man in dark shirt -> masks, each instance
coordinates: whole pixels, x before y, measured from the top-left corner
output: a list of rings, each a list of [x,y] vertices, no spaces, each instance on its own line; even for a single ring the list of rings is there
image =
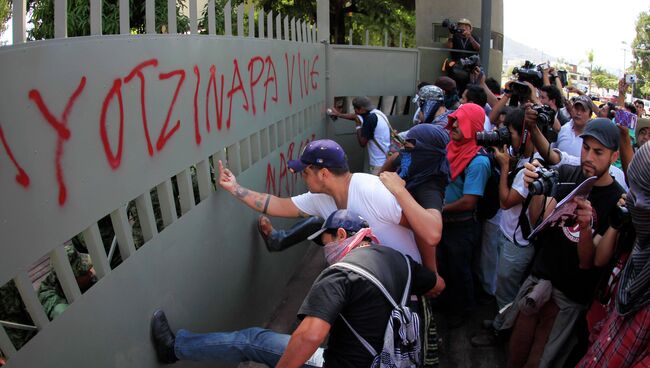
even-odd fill
[[[588,123],[582,136],[581,166],[564,165],[559,167],[559,185],[556,193],[544,205],[542,196],[534,197],[529,208],[531,219],[536,220],[541,212],[542,206],[546,205],[545,216],[549,216],[557,204],[577,186],[589,177],[596,176],[593,188],[587,198],[575,197],[575,221],[545,228],[533,242],[539,250],[533,262],[531,274],[523,284],[513,304],[513,314],[515,318],[509,354],[509,366],[561,366],[572,346],[573,329],[582,311],[591,300],[603,270],[593,264],[596,248],[609,226],[608,218],[624,191],[609,173],[609,166],[618,158],[619,134],[618,127],[606,119],[594,119]],[[518,302],[531,294],[531,290],[548,282],[552,287],[550,299],[539,301],[538,311],[533,315],[516,312],[522,304]],[[539,176],[535,169],[539,164],[536,160],[533,164],[527,163],[524,170],[524,181],[529,184]]]
[[[381,351],[385,329],[393,307],[375,285],[363,277],[346,269],[331,267],[324,270],[313,284],[298,313],[301,323],[291,336],[259,328],[251,328],[235,332],[196,334],[182,329],[174,336],[162,311],[155,311],[152,321],[152,335],[159,362],[168,364],[180,360],[232,362],[253,361],[279,367],[369,367],[374,359],[339,316],[344,315],[352,327],[377,350]],[[407,267],[402,254],[390,248],[371,244],[376,240],[365,220],[348,210],[338,210],[328,217],[322,229],[311,237],[324,244],[326,257],[329,263],[333,264],[343,259],[347,262],[363,268],[377,277],[396,301],[401,298],[407,278]],[[436,275],[408,257],[412,273],[411,294],[439,293]],[[324,350],[319,347],[329,334],[328,347]]]
[[[460,32],[450,33],[446,45],[447,48],[458,50],[475,52],[475,53],[480,51],[480,41],[472,33],[472,24],[468,19],[462,18],[457,21],[457,27]],[[451,56],[452,60],[457,61],[461,58],[470,56],[472,54],[457,52],[451,52]]]

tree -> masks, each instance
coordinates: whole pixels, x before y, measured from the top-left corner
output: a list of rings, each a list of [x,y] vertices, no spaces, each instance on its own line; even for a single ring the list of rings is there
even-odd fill
[[[639,13],[636,23],[636,36],[632,42],[632,46],[634,61],[634,71],[637,76],[638,82],[635,88],[636,95],[641,95],[645,98],[650,98],[650,11],[649,11]]]
[[[33,13],[30,22],[35,27],[28,32],[29,39],[34,40],[54,38],[54,0],[27,0],[27,11]],[[69,37],[90,35],[90,0],[67,0],[67,29]],[[102,0],[102,34],[119,34],[119,0]],[[145,1],[130,1],[129,12],[131,33],[145,33],[146,26],[145,17]],[[155,0],[156,14],[156,32],[164,34],[167,24],[167,0]],[[178,32],[183,33],[189,31],[189,19],[180,12],[185,6],[185,0],[177,0],[176,12]]]
[[[7,27],[7,23],[11,16],[11,5],[8,0],[0,0],[0,34],[4,33],[6,31]]]
[[[591,94],[591,88],[593,69],[593,67],[594,53],[592,48],[588,53],[589,70],[590,72],[588,84],[588,93]]]
[[[594,66],[591,72],[592,80],[594,84],[595,84],[597,88],[602,88],[616,90],[618,82],[618,78],[615,75],[608,72],[604,69],[598,66]]]

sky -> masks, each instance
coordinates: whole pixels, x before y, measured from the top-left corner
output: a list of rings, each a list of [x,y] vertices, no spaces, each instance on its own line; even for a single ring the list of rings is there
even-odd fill
[[[507,37],[556,57],[561,57],[575,63],[586,61],[589,50],[594,51],[594,64],[605,68],[612,72],[622,73],[624,60],[624,48],[626,48],[625,63],[629,65],[632,58],[630,46],[635,36],[635,22],[640,12],[650,10],[650,0],[618,0],[614,1],[598,0],[503,0],[504,14],[504,33]],[[627,46],[621,43],[627,41]]]
[[[628,66],[632,57],[630,46],[635,36],[635,22],[639,13],[643,11],[650,11],[650,2],[646,0],[565,0],[503,0],[504,14],[504,33],[509,38],[537,49],[544,53],[563,58],[576,63],[587,60],[587,52],[594,50],[594,64],[606,68],[612,72],[621,73],[624,61],[624,47],[626,50],[625,61]],[[11,38],[11,23],[0,39],[0,43]],[[627,42],[627,46],[622,44],[622,40]]]

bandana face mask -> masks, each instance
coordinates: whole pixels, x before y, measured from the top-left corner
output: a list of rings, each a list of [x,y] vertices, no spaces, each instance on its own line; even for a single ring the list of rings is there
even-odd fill
[[[372,233],[371,228],[364,228],[353,235],[343,240],[337,241],[333,241],[324,245],[324,255],[329,266],[339,261],[352,250],[358,247],[362,242],[364,238],[370,238],[373,243],[378,243],[377,238]]]

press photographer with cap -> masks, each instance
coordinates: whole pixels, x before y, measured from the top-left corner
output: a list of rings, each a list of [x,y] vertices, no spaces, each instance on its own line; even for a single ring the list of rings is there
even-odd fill
[[[557,179],[546,202],[546,195],[537,195],[532,198],[529,209],[531,221],[535,225],[543,212],[543,218],[548,217],[562,199],[587,178],[596,176],[593,187],[587,197],[574,197],[575,212],[563,222],[546,227],[531,241],[539,249],[533,261],[530,275],[523,284],[507,314],[502,330],[513,326],[508,359],[510,366],[523,366],[528,364],[541,367],[562,366],[574,344],[576,331],[581,314],[592,300],[597,285],[605,270],[594,263],[599,242],[610,228],[609,219],[624,191],[609,173],[608,167],[617,159],[620,135],[618,128],[607,119],[598,118],[589,122],[580,136],[582,140],[580,166],[560,165],[557,171]],[[538,160],[525,164],[524,180],[528,186],[540,177]],[[548,292],[541,293],[547,297],[535,301],[535,309],[522,313],[522,308],[528,304],[524,302],[538,286]]]
[[[454,33],[450,28],[450,33],[446,44],[446,48],[458,50],[478,52],[480,51],[480,41],[472,33],[472,29],[473,29],[471,21],[465,18],[462,18],[457,21],[457,27]],[[451,60],[457,61],[461,58],[469,56],[467,53],[451,52]]]

